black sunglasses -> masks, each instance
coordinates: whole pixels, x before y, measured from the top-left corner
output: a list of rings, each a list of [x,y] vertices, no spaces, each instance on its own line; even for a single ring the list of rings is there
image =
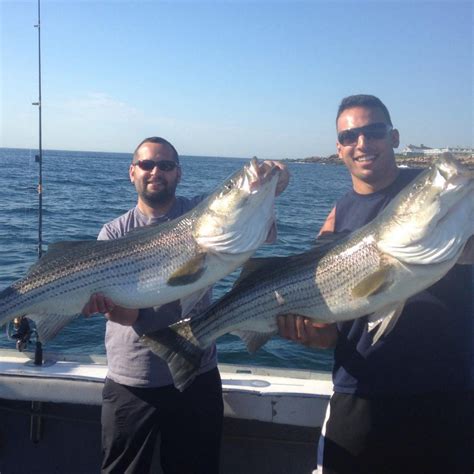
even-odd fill
[[[174,161],[168,160],[155,161],[146,159],[147,160],[139,160],[136,162],[134,164],[144,171],[152,171],[156,165],[160,171],[171,171],[178,167],[178,163]]]
[[[341,145],[346,146],[355,145],[358,141],[360,135],[363,135],[366,139],[371,140],[377,140],[384,139],[392,128],[391,126],[385,123],[378,122],[361,127],[357,128],[348,129],[340,132],[337,137],[338,141]]]

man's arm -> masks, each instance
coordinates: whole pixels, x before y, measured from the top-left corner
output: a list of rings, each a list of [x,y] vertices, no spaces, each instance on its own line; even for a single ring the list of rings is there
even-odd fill
[[[322,349],[333,348],[336,344],[338,336],[336,324],[327,324],[315,322],[309,318],[299,315],[289,314],[287,315],[280,315],[277,320],[278,327],[280,336],[285,338],[312,348],[317,348]]]
[[[334,207],[328,215],[320,230],[318,234],[318,237],[324,234],[329,233],[333,233],[335,229],[335,224],[336,208]]]
[[[287,339],[300,343],[308,347],[324,349],[335,347],[338,337],[338,332],[335,324],[327,324],[315,322],[309,318],[299,315],[290,314],[278,316],[277,322],[280,336]],[[326,219],[317,236],[334,232],[335,226],[335,208],[333,208]]]

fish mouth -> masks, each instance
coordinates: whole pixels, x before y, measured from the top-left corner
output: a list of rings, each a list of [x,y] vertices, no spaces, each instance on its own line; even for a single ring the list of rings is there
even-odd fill
[[[251,193],[255,193],[260,188],[267,183],[273,180],[276,174],[280,173],[280,169],[276,166],[265,162],[259,165],[258,160],[254,158],[245,168],[245,176],[248,182],[248,186]]]
[[[474,170],[470,169],[462,164],[457,162],[447,161],[451,157],[448,153],[444,153],[439,161],[435,163],[433,167],[435,171],[433,182],[438,184],[441,189],[441,193],[448,192],[458,188],[464,188],[465,191],[474,189]]]

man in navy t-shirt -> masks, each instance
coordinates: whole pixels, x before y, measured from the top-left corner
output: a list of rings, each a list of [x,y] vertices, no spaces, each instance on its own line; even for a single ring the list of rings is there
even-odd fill
[[[318,324],[303,316],[291,315],[279,318],[279,329],[282,336],[311,347],[335,349],[333,374],[334,392],[329,403],[318,448],[318,474],[359,474],[411,473],[424,474],[443,472],[454,474],[472,473],[473,433],[472,373],[473,359],[473,274],[471,265],[457,265],[435,285],[410,299],[394,329],[375,344],[368,330],[366,317],[331,325]],[[354,231],[372,220],[421,170],[400,169],[396,166],[394,150],[399,144],[399,131],[393,128],[388,110],[377,97],[365,95],[345,97],[339,108],[336,121],[338,135],[337,152],[351,174],[353,188],[337,202],[319,233]]]

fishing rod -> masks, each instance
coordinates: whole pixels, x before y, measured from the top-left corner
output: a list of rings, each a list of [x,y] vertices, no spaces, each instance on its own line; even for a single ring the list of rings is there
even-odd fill
[[[38,107],[39,121],[39,149],[35,159],[39,166],[38,184],[37,188],[38,196],[38,240],[37,249],[38,259],[42,257],[43,252],[42,231],[43,190],[42,183],[42,106],[41,83],[41,10],[40,0],[37,0],[37,24],[33,26],[38,29],[38,101],[31,104]],[[37,332],[31,329],[27,317],[25,315],[17,317],[13,321],[13,326],[15,333],[9,336],[9,330],[7,325],[7,335],[16,341],[16,347],[21,352],[26,348],[32,335],[36,335],[36,340],[34,360],[34,365],[43,365],[43,357],[42,344],[38,339]]]
[[[39,130],[39,149],[38,154],[34,157],[39,166],[38,185],[37,189],[38,193],[38,245],[37,249],[38,257],[40,259],[43,253],[42,230],[42,203],[43,199],[42,176],[42,105],[41,72],[41,11],[40,0],[38,0],[37,5],[38,10],[37,15],[38,20],[36,25],[34,25],[38,32],[38,102],[34,102],[32,105],[38,106]]]
[[[38,245],[37,250],[38,254],[38,258],[41,258],[43,251],[42,233],[43,201],[42,172],[42,105],[41,60],[41,1],[37,0],[37,24],[33,26],[37,28],[38,36],[38,102],[33,104],[38,106],[39,131],[38,155],[35,156],[35,160],[38,164],[39,168],[38,181],[38,185],[37,189],[38,193]],[[37,333],[36,336],[36,341],[34,361],[34,365],[42,365],[43,359],[42,343],[38,339]]]

